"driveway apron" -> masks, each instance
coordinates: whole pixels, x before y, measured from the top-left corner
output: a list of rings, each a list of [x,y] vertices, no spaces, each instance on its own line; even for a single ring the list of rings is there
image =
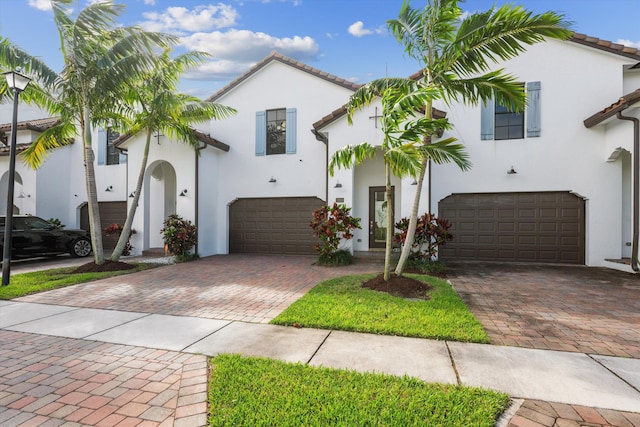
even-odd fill
[[[640,358],[640,278],[636,275],[603,268],[538,265],[466,263],[452,264],[448,275],[452,285],[487,331],[492,344],[542,349],[549,349],[612,356]]]
[[[313,265],[317,257],[308,256],[222,255],[204,258],[196,261],[161,267],[130,275],[120,276],[19,298],[18,301],[137,312],[178,315],[259,323],[267,323],[322,280],[350,274],[381,272],[381,265],[372,263],[360,263],[345,267],[328,268]]]

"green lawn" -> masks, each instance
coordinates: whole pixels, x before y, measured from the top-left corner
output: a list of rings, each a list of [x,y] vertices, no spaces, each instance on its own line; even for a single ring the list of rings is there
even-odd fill
[[[0,300],[6,300],[58,288],[105,278],[132,273],[155,267],[155,265],[144,263],[138,263],[134,269],[119,271],[95,273],[72,273],[72,271],[78,267],[70,267],[54,269],[11,275],[10,284],[7,286],[0,286]]]
[[[433,277],[421,275],[407,275],[419,280],[426,281],[435,287],[430,294],[430,300],[409,300],[392,296],[386,293],[369,290],[361,287],[362,282],[374,276],[370,275],[357,275],[328,280],[319,284],[270,322],[281,325],[298,325],[305,327],[363,332],[381,334],[483,343],[489,343],[487,335],[481,325],[446,281]]]
[[[505,394],[476,388],[425,383],[416,379],[377,374],[364,374],[351,371],[311,367],[306,365],[285,363],[280,361],[255,358],[245,358],[235,355],[220,355],[211,360],[211,373],[209,389],[209,426],[296,426],[465,426],[490,427],[510,402]]]

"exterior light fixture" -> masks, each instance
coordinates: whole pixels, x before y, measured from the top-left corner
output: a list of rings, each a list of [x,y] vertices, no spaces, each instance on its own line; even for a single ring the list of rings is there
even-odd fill
[[[15,168],[17,129],[17,121],[19,94],[26,89],[29,84],[31,79],[18,72],[11,71],[4,73],[6,80],[8,89],[12,90],[14,95],[13,104],[13,114],[11,130],[11,135],[8,184],[6,210],[5,226],[3,248],[2,281],[2,286],[9,286],[10,278],[10,266],[12,255],[13,206],[14,192]]]
[[[510,170],[507,171],[507,174],[511,175],[512,174],[517,174],[517,171],[513,168],[515,167],[511,166]]]
[[[135,190],[134,192],[131,192],[128,197],[130,198],[134,198],[135,194]]]
[[[104,190],[107,192],[111,192],[113,190],[113,186],[109,186]]]
[[[342,185],[338,180],[334,186],[334,188],[342,188]]]
[[[22,199],[26,198],[30,198],[31,197],[30,194],[26,194],[22,191],[21,191],[18,197],[18,198]]]
[[[417,185],[417,181],[415,178],[412,183],[410,185],[414,186]]]
[[[188,189],[184,189],[179,195],[180,197],[184,197],[187,196],[188,191],[186,190]]]
[[[272,176],[269,180],[268,182],[271,183],[275,183],[278,181]]]

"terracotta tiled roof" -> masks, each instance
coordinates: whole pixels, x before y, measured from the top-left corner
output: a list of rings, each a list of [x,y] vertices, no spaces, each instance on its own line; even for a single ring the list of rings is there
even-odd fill
[[[640,50],[636,48],[630,47],[594,37],[579,33],[574,33],[569,41],[611,53],[624,56],[635,60],[640,61]]]
[[[209,101],[215,101],[225,94],[229,92],[268,64],[273,61],[277,61],[303,71],[320,78],[351,90],[356,91],[361,85],[357,84],[336,76],[310,66],[283,55],[273,50],[271,54],[256,64],[247,71],[234,80],[206,100]]]
[[[0,144],[0,156],[8,156],[10,153],[10,147],[11,146],[2,144],[1,146]],[[22,144],[16,144],[16,153],[20,153],[26,150],[30,145],[30,143],[24,143]]]
[[[599,111],[583,121],[585,127],[590,128],[600,123],[622,111],[634,104],[640,102],[640,89],[635,90],[635,91],[623,96],[617,101],[609,106],[605,107],[603,110]]]
[[[40,132],[42,132],[56,125],[60,122],[60,118],[56,117],[51,118],[46,118],[24,121],[17,122],[17,130],[30,130]],[[2,149],[6,148],[7,155],[9,151],[8,145],[8,138],[11,131],[11,123],[0,124],[0,142],[5,145],[4,147],[0,146],[0,154],[4,153]],[[16,148],[17,152],[24,151],[25,147],[21,147],[26,144],[16,144]]]
[[[195,129],[192,129],[200,141],[208,145],[219,149],[226,152],[230,149],[229,145],[219,141],[209,135],[199,131]],[[114,142],[114,147],[119,147],[126,141],[128,140],[133,136],[129,133],[125,133],[118,137]]]

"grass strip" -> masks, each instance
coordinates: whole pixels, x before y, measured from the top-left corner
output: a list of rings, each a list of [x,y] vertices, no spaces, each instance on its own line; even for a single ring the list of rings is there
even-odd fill
[[[410,300],[363,288],[362,283],[374,275],[354,275],[329,280],[322,282],[272,320],[272,324],[287,325],[360,332],[469,342],[488,343],[489,339],[481,325],[469,310],[457,294],[445,280],[429,276],[413,275],[408,276],[427,282],[433,286],[429,300]]]
[[[11,275],[10,285],[0,287],[0,300],[8,300],[31,294],[68,286],[121,275],[133,273],[155,267],[155,265],[147,263],[136,263],[136,268],[128,270],[92,273],[71,273],[78,267],[69,267],[45,270]]]
[[[452,385],[428,384],[413,378],[374,374],[357,373],[352,371],[313,367],[260,358],[246,358],[235,355],[220,355],[211,360],[209,396],[209,426],[280,426],[466,426],[491,427],[510,401],[505,394],[483,389]]]

